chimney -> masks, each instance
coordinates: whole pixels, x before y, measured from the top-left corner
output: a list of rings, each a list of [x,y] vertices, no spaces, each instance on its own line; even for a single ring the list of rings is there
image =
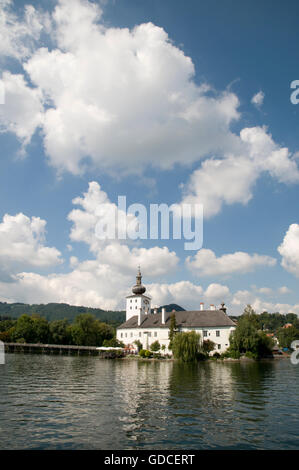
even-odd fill
[[[141,318],[142,308],[140,308],[138,314],[138,326],[142,325],[141,324]]]
[[[154,310],[154,314],[157,314],[157,308],[155,306]]]
[[[215,310],[215,308],[214,304],[210,304],[210,310]]]
[[[223,311],[226,315],[226,313],[227,309],[224,302],[223,303],[222,301],[221,306],[219,310]]]
[[[165,324],[166,320],[166,310],[163,306],[162,310],[161,321],[162,324]]]
[[[202,301],[200,304],[200,310],[204,310],[204,304]]]

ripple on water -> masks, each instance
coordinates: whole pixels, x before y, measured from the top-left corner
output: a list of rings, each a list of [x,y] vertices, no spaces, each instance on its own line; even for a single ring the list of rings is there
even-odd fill
[[[245,449],[298,449],[299,424],[297,395],[299,370],[287,361],[242,364],[238,363],[204,363],[197,365],[181,365],[170,362],[148,363],[133,361],[107,361],[92,357],[45,356],[8,354],[6,365],[0,368],[0,448],[69,449],[220,449],[226,448]]]

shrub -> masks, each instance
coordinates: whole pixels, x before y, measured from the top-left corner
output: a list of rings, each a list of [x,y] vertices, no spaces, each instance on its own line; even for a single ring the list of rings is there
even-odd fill
[[[148,358],[152,357],[153,353],[151,351],[144,349],[142,349],[139,351],[139,355],[144,358]]]
[[[252,359],[258,359],[258,354],[256,353],[250,352],[252,351],[248,351],[245,353],[245,357]]]
[[[150,347],[151,351],[155,352],[159,351],[161,347],[159,342],[158,340],[154,342],[150,345]]]
[[[215,352],[212,357],[217,359],[221,357],[221,355],[217,352]]]

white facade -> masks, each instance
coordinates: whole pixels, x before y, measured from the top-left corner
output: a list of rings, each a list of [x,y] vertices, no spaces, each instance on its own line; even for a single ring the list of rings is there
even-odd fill
[[[126,321],[130,319],[133,316],[138,315],[139,312],[146,313],[150,313],[151,311],[151,298],[142,294],[140,295],[134,295],[134,294],[126,297]]]
[[[168,350],[169,340],[169,328],[140,328],[118,328],[116,336],[118,340],[122,342],[126,345],[131,345],[136,347],[134,342],[138,340],[141,342],[143,349],[149,349],[152,343],[158,340],[161,346],[165,344],[165,353],[172,353]],[[215,348],[211,354],[217,352],[221,353],[225,352],[229,345],[229,339],[230,333],[236,328],[228,326],[224,327],[207,327],[201,328],[191,327],[178,329],[182,332],[193,331],[200,334],[201,341],[208,339],[214,343],[215,343]]]

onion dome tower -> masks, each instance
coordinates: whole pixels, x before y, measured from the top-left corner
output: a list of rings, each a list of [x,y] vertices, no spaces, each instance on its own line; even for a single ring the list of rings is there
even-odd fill
[[[136,284],[132,288],[132,294],[126,297],[126,321],[132,317],[140,313],[145,314],[151,314],[151,298],[147,295],[145,295],[146,287],[142,283],[142,277],[140,269],[140,266],[138,266],[138,271],[136,277]]]
[[[132,290],[133,294],[137,295],[141,295],[145,293],[146,289],[145,286],[143,286],[141,282],[142,278],[142,276],[140,270],[140,266],[138,266],[138,272],[136,276],[136,283],[132,288]]]

